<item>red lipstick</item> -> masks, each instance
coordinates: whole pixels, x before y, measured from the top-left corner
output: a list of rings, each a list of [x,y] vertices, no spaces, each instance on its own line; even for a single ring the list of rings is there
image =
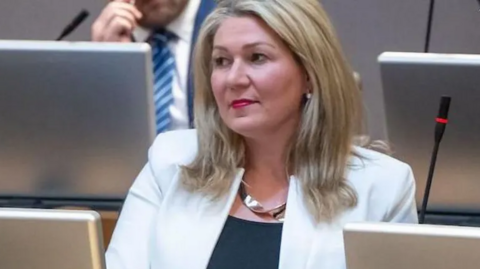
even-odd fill
[[[246,99],[236,99],[238,100],[234,100],[231,104],[232,108],[236,109],[245,107],[252,104],[257,103],[257,102],[252,100]]]

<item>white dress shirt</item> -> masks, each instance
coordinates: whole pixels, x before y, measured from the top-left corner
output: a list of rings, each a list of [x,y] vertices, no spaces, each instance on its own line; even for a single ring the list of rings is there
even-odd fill
[[[174,101],[170,107],[170,114],[172,118],[171,130],[181,129],[185,129],[189,128],[188,97],[188,73],[190,62],[190,56],[192,45],[192,37],[195,25],[195,20],[201,1],[199,0],[190,0],[181,15],[169,24],[166,29],[177,35],[178,39],[174,41],[170,42],[169,46],[175,58],[176,65],[176,69],[173,81],[173,85],[172,89]],[[138,27],[133,33],[135,40],[143,42],[149,38],[151,34],[151,31]]]
[[[208,263],[236,196],[244,171],[241,167],[236,170],[229,193],[215,202],[200,192],[189,192],[183,187],[179,178],[180,166],[190,163],[196,155],[198,146],[196,130],[182,130],[159,134],[149,152],[147,164],[142,170],[129,191],[106,254],[107,269],[205,269]],[[363,148],[356,148],[357,153],[365,158],[351,157],[346,177],[347,182],[354,188],[358,196],[358,203],[356,207],[341,214],[331,222],[316,223],[311,217],[305,204],[299,178],[290,176],[288,196],[280,250],[279,269],[346,269],[346,264],[342,229],[345,224],[351,222],[391,222],[414,223],[418,221],[415,200],[415,181],[410,167],[406,164],[388,156]]]

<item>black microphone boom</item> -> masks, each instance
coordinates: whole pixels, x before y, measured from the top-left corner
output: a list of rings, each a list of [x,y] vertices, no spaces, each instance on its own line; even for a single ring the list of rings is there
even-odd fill
[[[436,119],[435,133],[434,140],[434,148],[432,153],[428,175],[421,209],[419,215],[419,223],[422,224],[424,223],[425,215],[429,197],[431,187],[437,158],[439,147],[441,141],[448,121],[448,114],[450,105],[451,97],[446,96],[442,96],[441,99],[438,115]]]
[[[60,41],[61,40],[67,36],[75,30],[89,15],[89,13],[87,10],[83,9],[72,21],[71,23],[67,25],[56,40],[56,41]]]
[[[427,28],[424,47],[424,52],[427,53],[429,52],[430,46],[430,42],[432,27],[434,13],[435,7],[435,0],[430,0],[430,2],[428,12]]]

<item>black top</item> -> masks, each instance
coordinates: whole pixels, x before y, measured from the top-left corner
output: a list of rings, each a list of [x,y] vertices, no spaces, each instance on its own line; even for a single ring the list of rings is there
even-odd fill
[[[226,221],[225,225],[210,259],[207,269],[278,269],[279,263],[281,236],[283,227],[283,223],[264,223],[245,220],[229,216]]]

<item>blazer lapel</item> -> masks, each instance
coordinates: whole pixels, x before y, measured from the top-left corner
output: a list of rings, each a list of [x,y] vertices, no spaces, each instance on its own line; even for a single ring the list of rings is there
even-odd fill
[[[244,169],[239,169],[237,172],[229,193],[219,201],[212,202],[209,198],[201,194],[195,195],[184,193],[178,188],[168,195],[168,203],[170,208],[165,210],[161,217],[165,220],[164,227],[160,227],[162,233],[158,239],[163,249],[163,260],[160,264],[159,268],[174,268],[197,269],[203,269],[207,268],[209,260],[212,254],[237,193],[238,188],[244,173]]]
[[[294,176],[290,177],[289,192],[287,199],[287,205],[281,244],[279,269],[292,269],[290,268],[300,269],[307,268],[308,262],[314,241],[316,229],[314,222],[304,205],[301,187],[297,179]]]

